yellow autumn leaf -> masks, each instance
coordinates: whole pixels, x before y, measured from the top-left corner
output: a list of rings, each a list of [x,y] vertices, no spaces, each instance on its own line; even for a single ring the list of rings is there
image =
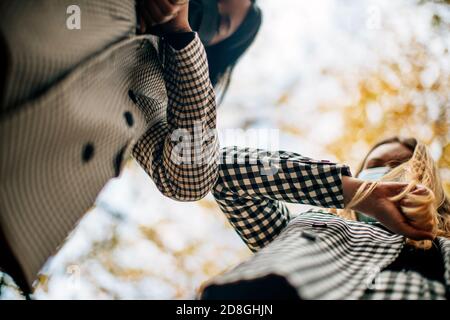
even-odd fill
[[[442,168],[450,168],[450,143],[443,148],[443,150],[442,154],[438,162],[439,167]]]

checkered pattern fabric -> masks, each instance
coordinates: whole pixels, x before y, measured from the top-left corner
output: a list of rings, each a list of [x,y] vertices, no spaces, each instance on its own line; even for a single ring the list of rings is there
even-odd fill
[[[232,270],[215,278],[204,287],[210,290],[217,290],[222,285],[260,278],[273,274],[283,276],[297,291],[302,299],[445,299],[450,291],[450,239],[438,238],[439,247],[445,266],[445,283],[430,280],[415,272],[396,272],[386,269],[399,255],[405,243],[404,237],[392,233],[378,225],[346,220],[319,209],[312,209],[290,220],[288,210],[283,202],[303,203],[317,206],[341,208],[343,203],[341,180],[342,176],[350,174],[347,167],[331,163],[309,159],[293,153],[281,152],[277,156],[265,158],[278,162],[276,174],[266,175],[268,171],[261,169],[268,166],[266,160],[254,161],[257,155],[264,159],[265,152],[261,150],[229,148],[223,150],[218,182],[214,188],[213,193],[220,207],[238,233],[255,255]],[[239,158],[244,160],[226,163],[224,159]]]
[[[341,179],[342,175],[350,175],[350,169],[346,166],[328,162],[315,160],[295,153],[282,151],[273,153],[264,150],[232,147],[222,149],[218,183],[213,190],[214,197],[232,225],[247,244],[251,250],[256,251],[269,243],[285,228],[289,221],[289,212],[284,202],[301,203],[330,208],[343,208],[343,196]]]
[[[165,61],[165,79],[168,95],[168,100],[166,118],[152,126],[136,144],[133,150],[133,155],[152,178],[159,190],[165,195],[171,198],[182,201],[193,201],[201,199],[209,192],[216,181],[218,172],[217,161],[219,150],[216,132],[216,108],[214,91],[209,79],[208,66],[203,46],[202,46],[198,36],[185,48],[178,52],[165,43],[163,49]],[[181,135],[171,135],[179,131]],[[138,98],[138,101],[145,100],[145,98]]]
[[[68,0],[50,1],[5,1],[0,3],[0,31],[6,43],[9,68],[0,107],[0,225],[30,284],[43,264],[57,249],[86,211],[93,205],[98,194],[109,180],[118,175],[125,158],[131,152],[164,194],[180,201],[196,200],[207,194],[217,179],[217,138],[207,130],[214,128],[216,123],[215,96],[208,78],[208,69],[204,49],[197,35],[184,49],[174,50],[167,43],[149,35],[136,35],[136,21],[135,0],[81,1],[76,2],[81,11],[81,29],[72,31],[66,27],[67,8],[74,3]],[[183,154],[194,154],[193,159],[178,161],[180,151],[176,147],[172,134],[179,131],[191,139],[183,140]]]

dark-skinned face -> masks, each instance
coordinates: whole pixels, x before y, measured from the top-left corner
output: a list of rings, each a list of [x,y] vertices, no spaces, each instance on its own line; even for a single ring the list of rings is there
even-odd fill
[[[212,38],[208,45],[213,45],[218,43],[230,37],[239,27],[245,19],[251,5],[251,0],[218,0],[218,9],[220,17],[220,21],[216,35]]]
[[[366,160],[364,164],[363,169],[367,169],[377,167],[389,167],[394,168],[407,161],[411,158],[413,154],[408,148],[397,142],[390,143],[384,144],[374,149],[369,155]]]

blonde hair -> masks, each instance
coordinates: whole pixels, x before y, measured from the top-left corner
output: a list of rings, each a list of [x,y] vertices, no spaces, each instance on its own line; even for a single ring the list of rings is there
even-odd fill
[[[409,219],[422,224],[421,219],[430,216],[432,217],[432,232],[434,236],[439,236],[450,238],[450,202],[446,195],[441,181],[436,163],[432,158],[427,147],[421,143],[417,143],[412,156],[409,160],[396,167],[384,176],[378,181],[365,182],[362,184],[344,210],[338,210],[338,215],[347,219],[356,220],[356,213],[350,209],[368,197],[381,181],[395,181],[408,183],[407,187],[399,194],[389,199],[395,202],[406,199],[410,205],[401,208],[404,215]],[[432,247],[432,240],[423,240],[417,241],[408,238],[406,242],[417,248],[428,249]],[[418,185],[423,186],[427,192],[424,194],[414,194],[412,193]],[[422,223],[430,223],[428,220]]]

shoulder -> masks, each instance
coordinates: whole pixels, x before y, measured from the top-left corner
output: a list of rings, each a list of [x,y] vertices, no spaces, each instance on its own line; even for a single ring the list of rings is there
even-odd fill
[[[369,223],[345,219],[334,214],[324,209],[314,208],[306,211],[293,218],[286,229],[287,233],[293,232],[297,233],[302,230],[306,230],[314,233],[322,238],[337,239],[348,241],[352,241],[357,238],[360,240],[364,239],[368,241],[373,241],[384,244],[393,243],[401,243],[405,240],[403,236],[393,233],[379,223]]]

